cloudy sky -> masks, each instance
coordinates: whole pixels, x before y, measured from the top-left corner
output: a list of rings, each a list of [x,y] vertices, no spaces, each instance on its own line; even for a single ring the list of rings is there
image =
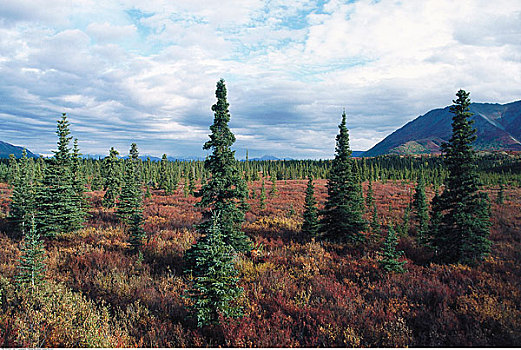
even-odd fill
[[[142,155],[203,156],[202,145],[207,139],[213,117],[211,106],[215,100],[215,84],[221,77],[226,80],[232,118],[230,125],[237,138],[237,157],[243,157],[247,148],[251,157],[267,154],[298,158],[331,158],[334,153],[334,139],[343,108],[347,111],[352,150],[366,150],[400,126],[431,109],[449,105],[459,87],[471,92],[472,101],[505,103],[521,99],[521,2],[517,0],[348,1],[296,0],[185,0],[109,1],[87,0],[0,0],[0,140],[24,146],[39,154],[50,154],[56,143],[56,121],[63,111],[68,114],[73,135],[78,138],[82,153],[106,154],[111,145],[126,154],[132,141],[138,144]]]

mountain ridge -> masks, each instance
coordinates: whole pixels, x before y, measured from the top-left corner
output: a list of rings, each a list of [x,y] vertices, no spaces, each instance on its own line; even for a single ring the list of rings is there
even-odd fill
[[[385,154],[423,154],[440,152],[441,143],[448,141],[452,134],[452,114],[449,106],[442,108],[437,108],[417,117],[395,131],[364,153],[365,157],[375,156]],[[470,119],[475,121],[473,125],[477,130],[477,139],[473,144],[476,150],[498,150],[521,151],[521,100],[505,104],[491,103],[472,103],[469,110],[474,114]]]
[[[12,154],[17,158],[21,158],[22,156],[23,149],[26,149],[28,159],[29,158],[37,158],[40,156],[33,153],[29,150],[27,148],[20,146],[16,146],[6,142],[0,141],[0,158],[9,158],[9,155]]]

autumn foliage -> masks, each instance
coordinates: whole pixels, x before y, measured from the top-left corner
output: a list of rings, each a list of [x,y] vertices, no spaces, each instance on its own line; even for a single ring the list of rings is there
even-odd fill
[[[429,260],[430,251],[416,242],[416,218],[412,217],[408,232],[399,231],[397,250],[404,251],[405,273],[387,273],[380,268],[380,249],[386,236],[388,224],[402,225],[404,211],[411,199],[416,183],[396,181],[372,183],[381,232],[364,231],[365,244],[356,248],[348,244],[318,242],[301,233],[306,180],[278,180],[276,196],[267,196],[265,208],[261,209],[259,197],[261,184],[259,180],[249,184],[257,196],[248,200],[250,207],[242,230],[252,239],[252,252],[237,255],[235,264],[244,293],[240,301],[245,316],[238,319],[221,319],[221,325],[198,328],[195,320],[186,317],[191,301],[184,294],[190,277],[185,274],[184,254],[199,237],[194,227],[202,218],[193,196],[184,197],[182,187],[167,196],[162,190],[152,190],[152,198],[144,201],[144,227],[148,235],[142,249],[143,259],[139,262],[128,250],[128,237],[118,222],[114,210],[101,207],[104,191],[88,192],[91,207],[86,227],[77,232],[46,241],[46,284],[35,294],[20,293],[14,282],[17,262],[20,256],[20,238],[12,236],[6,219],[11,191],[6,184],[0,184],[0,344],[4,347],[185,347],[305,347],[520,346],[521,340],[521,188],[511,186],[504,189],[504,204],[492,203],[491,254],[478,266],[431,264]],[[318,178],[314,182],[319,211],[323,206],[326,194],[326,181]],[[486,188],[491,198],[496,198],[498,187]],[[426,196],[431,201],[435,191],[427,185]],[[368,211],[364,215],[369,220],[373,213]]]

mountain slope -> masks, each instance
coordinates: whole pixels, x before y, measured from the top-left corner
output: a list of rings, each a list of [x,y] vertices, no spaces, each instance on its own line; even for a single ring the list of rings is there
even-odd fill
[[[441,144],[448,141],[451,136],[452,130],[451,124],[453,115],[449,110],[450,106],[442,109],[434,109],[408,123],[388,136],[365,153],[364,156],[374,156],[391,153],[398,154],[415,154],[439,152]],[[472,103],[469,110],[475,115],[471,118],[475,121],[473,126],[477,129],[477,139],[473,146],[479,150],[510,150],[521,151],[521,100],[507,104]]]
[[[0,158],[9,158],[9,155],[13,153],[16,158],[21,158],[24,147],[16,146],[10,144],[2,141],[0,141]],[[27,157],[37,158],[40,156],[33,154],[33,153],[26,149],[27,153]]]

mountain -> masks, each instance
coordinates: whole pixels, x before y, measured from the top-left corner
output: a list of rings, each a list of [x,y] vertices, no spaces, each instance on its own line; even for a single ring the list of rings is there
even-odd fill
[[[280,158],[270,155],[265,155],[261,157],[253,158],[252,158],[248,160],[255,161],[268,161],[285,160],[294,160],[291,158]]]
[[[449,140],[452,133],[452,114],[449,110],[450,106],[440,109],[435,109],[411,121],[388,136],[369,150],[364,153],[365,157],[386,154],[419,154],[439,152],[441,144]],[[477,130],[477,139],[473,144],[476,150],[500,150],[521,151],[521,100],[506,104],[476,103],[470,104],[470,111],[475,114],[470,118],[475,121],[473,125]]]
[[[0,141],[0,158],[9,158],[9,155],[13,153],[16,158],[21,158],[24,147],[16,146],[10,144],[5,142]],[[27,149],[26,148],[27,156],[27,157],[38,158],[39,156],[34,154]]]
[[[352,151],[352,157],[363,157],[365,153],[365,151]]]

